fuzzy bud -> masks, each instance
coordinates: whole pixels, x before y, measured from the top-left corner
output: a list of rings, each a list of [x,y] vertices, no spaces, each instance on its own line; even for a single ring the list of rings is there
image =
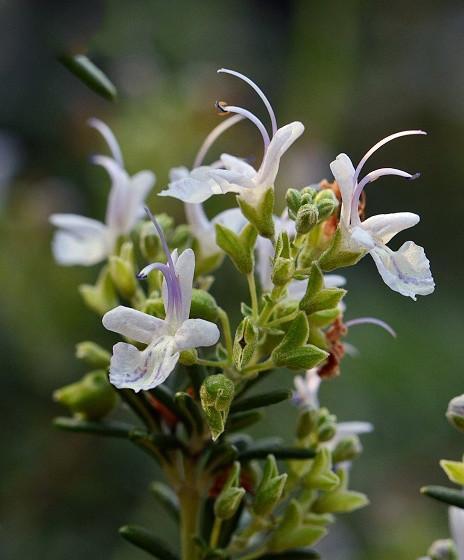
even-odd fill
[[[108,368],[111,358],[111,354],[99,345],[91,341],[84,341],[76,345],[76,357],[85,361],[90,366],[98,368]]]
[[[339,441],[334,450],[332,456],[334,464],[347,461],[352,461],[361,454],[362,450],[362,446],[359,437],[352,435],[354,436],[346,437]]]
[[[464,431],[464,395],[460,395],[452,399],[449,403],[447,411],[446,416],[449,422],[456,428],[461,431]]]
[[[218,374],[207,377],[204,381],[201,387],[200,392],[201,403],[211,431],[212,437],[214,441],[221,435],[224,430],[230,406],[234,397],[234,383],[222,374]]]
[[[339,205],[339,203],[335,195],[332,190],[328,189],[324,189],[319,192],[316,196],[314,201],[317,207],[319,215],[319,221],[322,221],[328,218],[335,212]]]
[[[252,508],[255,515],[264,517],[270,514],[279,502],[283,493],[287,478],[287,474],[278,475],[278,471],[276,461],[273,455],[269,455],[265,464],[262,479],[257,489],[255,499]]]
[[[219,308],[214,297],[210,293],[200,289],[192,289],[192,297],[190,314],[190,318],[200,318],[211,322],[215,322],[218,320]]]
[[[301,234],[305,234],[309,232],[317,223],[319,219],[319,215],[317,205],[310,203],[301,206],[298,211],[296,218],[295,225],[297,233]]]
[[[240,463],[235,462],[225,483],[221,491],[214,504],[214,512],[217,518],[224,520],[232,518],[235,514],[246,492],[244,488],[238,487],[240,472]]]

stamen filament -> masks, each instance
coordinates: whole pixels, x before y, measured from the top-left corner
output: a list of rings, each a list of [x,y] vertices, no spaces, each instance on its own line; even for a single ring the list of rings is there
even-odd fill
[[[228,129],[244,119],[245,117],[241,115],[237,114],[233,116],[222,122],[211,131],[207,136],[200,148],[194,160],[193,167],[194,168],[198,167],[202,164],[207,153],[210,148],[219,137]]]
[[[396,333],[390,325],[384,321],[373,317],[362,317],[347,321],[345,324],[346,327],[349,328],[353,326],[364,324],[373,324],[378,326],[382,328],[388,332],[392,337],[396,338]]]
[[[245,82],[253,88],[263,102],[269,114],[271,122],[272,130],[272,135],[273,137],[277,130],[277,123],[276,119],[275,114],[269,101],[259,86],[246,76],[236,71],[228,69],[222,68],[217,71],[219,73],[226,73],[237,77]]]
[[[386,144],[393,140],[404,136],[413,135],[426,135],[427,133],[421,130],[408,130],[404,131],[401,131],[388,136],[376,143],[363,157],[360,161],[355,171],[354,180],[355,185],[358,180],[361,171],[364,165],[371,156],[374,153],[380,148]]]
[[[220,111],[239,114],[248,119],[257,127],[261,134],[263,138],[264,144],[264,151],[266,151],[268,146],[270,142],[270,138],[268,132],[259,118],[249,111],[245,109],[240,107],[227,105],[223,103],[217,102],[216,106]]]
[[[97,130],[102,136],[106,142],[115,161],[122,167],[124,167],[124,163],[122,153],[119,145],[113,133],[109,127],[105,123],[100,120],[96,118],[92,118],[87,121],[89,126]]]

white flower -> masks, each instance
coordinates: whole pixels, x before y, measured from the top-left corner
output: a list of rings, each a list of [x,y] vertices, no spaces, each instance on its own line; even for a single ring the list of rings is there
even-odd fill
[[[189,319],[195,263],[195,255],[191,249],[187,249],[178,256],[176,250],[170,255],[162,231],[156,223],[161,240],[167,254],[168,264],[156,263],[148,266],[140,272],[139,277],[146,277],[151,270],[156,269],[161,270],[165,277],[163,285],[163,298],[166,314],[164,320],[124,306],[118,306],[105,314],[102,321],[105,328],[118,333],[128,338],[147,345],[142,352],[131,344],[120,342],[114,346],[110,367],[110,382],[119,388],[130,388],[136,392],[153,388],[164,382],[176,366],[180,352],[191,348],[212,346],[219,340],[220,332],[214,323],[200,319]]]
[[[452,538],[456,546],[457,551],[459,560],[464,560],[464,510],[453,506],[449,508],[449,518],[450,530]]]
[[[58,263],[64,265],[94,265],[106,259],[114,250],[116,242],[119,236],[129,234],[138,220],[145,199],[155,182],[155,175],[150,171],[144,170],[131,177],[125,171],[120,149],[114,136],[109,128],[102,122],[96,119],[90,119],[89,124],[100,132],[106,141],[112,153],[112,158],[105,156],[94,156],[93,161],[106,169],[112,181],[112,185],[108,201],[105,223],[89,218],[73,214],[54,214],[50,216],[50,222],[59,229],[54,236],[52,247],[55,258]]]
[[[258,94],[264,102],[271,118],[272,130],[272,139],[268,133],[262,122],[252,113],[240,107],[231,106],[221,103],[217,104],[218,108],[225,113],[234,113],[248,119],[259,129],[264,141],[264,155],[261,165],[257,170],[243,160],[228,154],[222,154],[218,162],[208,166],[204,165],[195,166],[188,174],[171,181],[167,189],[161,192],[159,196],[171,196],[188,203],[202,203],[214,195],[232,192],[241,195],[248,203],[253,204],[259,201],[264,191],[273,187],[279,167],[281,157],[304,131],[304,126],[299,122],[293,122],[277,130],[275,116],[269,102],[260,88],[244,75],[228,70],[222,69],[218,72],[225,72],[238,77],[248,83]]]
[[[417,295],[426,295],[432,293],[435,285],[430,270],[430,265],[423,248],[410,241],[406,242],[395,252],[386,245],[396,234],[417,224],[420,219],[418,215],[408,212],[375,215],[361,222],[358,212],[359,197],[367,184],[385,175],[397,175],[411,180],[418,176],[393,168],[383,168],[370,172],[358,183],[359,175],[367,159],[378,149],[389,141],[402,136],[414,134],[426,134],[421,131],[413,130],[396,133],[383,139],[367,152],[355,169],[349,157],[345,154],[340,154],[331,164],[331,170],[341,190],[342,202],[340,224],[344,242],[348,249],[354,251],[366,251],[370,253],[384,282],[392,289],[415,300]]]

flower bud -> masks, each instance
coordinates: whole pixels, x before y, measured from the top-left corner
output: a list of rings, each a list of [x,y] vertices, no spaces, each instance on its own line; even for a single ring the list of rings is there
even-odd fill
[[[147,261],[151,262],[155,262],[159,259],[159,255],[162,249],[161,246],[161,242],[158,235],[151,222],[145,221],[140,229],[139,238],[139,244],[140,250],[143,256]]]
[[[464,431],[464,395],[460,395],[452,399],[449,403],[447,411],[446,416],[449,422],[456,428],[461,431]]]
[[[335,436],[336,432],[336,422],[329,418],[320,424],[317,431],[317,437],[320,442],[326,442],[331,440]]]
[[[83,360],[92,367],[101,368],[108,368],[111,358],[111,354],[99,345],[91,341],[84,341],[76,345],[76,357]]]
[[[265,464],[262,479],[257,489],[255,499],[252,508],[255,515],[265,517],[271,513],[281,499],[288,475],[286,473],[279,476],[276,461],[273,455],[269,455]]]
[[[222,374],[218,374],[209,376],[204,380],[200,390],[201,403],[211,431],[212,437],[214,441],[221,435],[224,430],[230,406],[234,397],[234,383]]]
[[[299,209],[296,218],[295,225],[297,233],[301,234],[305,234],[309,232],[317,223],[319,218],[318,207],[314,204],[303,204]]]
[[[179,359],[179,363],[180,363],[185,366],[189,366],[193,365],[197,362],[198,354],[195,348],[185,350],[180,353]]]
[[[200,318],[211,322],[215,322],[218,320],[219,308],[214,297],[210,293],[200,289],[192,289],[192,297],[190,313],[190,318]]]
[[[117,402],[117,396],[116,392],[109,382],[105,371],[101,370],[97,370],[87,374],[79,381],[56,390],[53,394],[53,399],[57,402],[69,408],[76,416],[88,420],[99,420],[105,416],[113,409]]]
[[[308,186],[303,188],[300,192],[301,192],[301,205],[307,204],[313,202],[317,194],[317,190],[310,186]]]
[[[338,442],[332,454],[332,459],[335,464],[346,461],[353,461],[356,457],[360,455],[362,451],[362,447],[361,442],[358,436],[355,435],[344,438]]]
[[[232,518],[235,514],[246,492],[244,488],[239,488],[238,486],[240,474],[240,463],[235,462],[225,483],[221,491],[214,504],[214,512],[217,518],[224,520]]]
[[[179,252],[183,248],[187,247],[191,239],[190,231],[190,227],[186,224],[182,224],[177,226],[173,233],[171,242],[174,247],[178,248]]]
[[[235,367],[239,370],[243,369],[249,363],[253,356],[257,345],[259,332],[252,322],[249,317],[245,317],[241,322],[237,328],[233,346],[233,360]]]
[[[319,192],[316,196],[314,201],[317,207],[319,215],[319,221],[325,220],[333,214],[338,207],[339,203],[335,195],[332,190],[328,189],[324,189]]]
[[[295,272],[295,267],[293,259],[280,257],[277,257],[274,261],[272,273],[272,281],[274,285],[279,286],[285,286],[292,279]]]
[[[458,560],[457,550],[452,540],[448,539],[438,540],[433,543],[429,549],[428,554],[431,560]]]
[[[142,311],[147,314],[152,315],[156,317],[164,319],[165,317],[165,311],[164,304],[162,298],[149,298],[143,303]]]
[[[95,285],[84,284],[79,286],[79,291],[86,305],[91,309],[100,315],[104,315],[108,311],[118,305],[118,301],[108,268],[105,266],[101,270]]]
[[[323,446],[318,452],[313,462],[311,469],[304,479],[304,484],[307,489],[315,489],[329,492],[334,490],[340,485],[340,479],[332,470],[332,459],[330,450]]]
[[[292,188],[287,190],[286,196],[286,200],[289,216],[292,220],[296,220],[296,216],[301,204],[301,191]]]
[[[301,412],[298,419],[297,427],[297,431],[296,431],[298,439],[303,439],[310,435],[312,431],[314,426],[315,420],[314,415],[315,417],[314,411],[305,409]]]

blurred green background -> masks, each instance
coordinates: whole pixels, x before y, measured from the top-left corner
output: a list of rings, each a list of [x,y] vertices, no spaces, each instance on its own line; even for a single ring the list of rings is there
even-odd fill
[[[165,186],[170,166],[190,163],[203,138],[218,120],[213,101],[221,98],[264,114],[258,99],[238,80],[214,72],[222,66],[239,70],[255,79],[271,97],[280,125],[295,119],[304,121],[307,131],[285,158],[279,180],[280,206],[284,187],[305,185],[331,175],[328,164],[342,150],[357,161],[374,142],[397,129],[424,128],[430,136],[400,140],[377,153],[370,166],[389,165],[423,173],[420,180],[410,184],[392,176],[368,187],[368,213],[410,210],[421,214],[422,222],[410,232],[413,240],[425,246],[437,284],[436,293],[415,303],[386,289],[369,258],[346,272],[350,288],[346,318],[373,314],[391,323],[398,333],[397,341],[374,327],[353,328],[348,339],[361,350],[358,359],[345,358],[342,376],[322,387],[322,401],[342,420],[371,420],[376,433],[364,437],[365,453],[353,469],[353,487],[369,494],[372,506],[341,520],[322,548],[329,560],[411,560],[421,555],[435,538],[447,536],[446,508],[419,496],[420,485],[445,482],[437,463],[441,457],[458,459],[464,448],[464,438],[447,424],[444,415],[448,400],[464,390],[462,371],[462,235],[464,151],[464,5],[462,0],[320,1],[223,0],[185,1],[13,1],[0,2],[0,346],[2,358],[0,484],[0,559],[90,559],[135,560],[146,556],[120,540],[115,529],[128,521],[148,525],[174,542],[175,533],[145,490],[156,474],[148,460],[122,443],[54,432],[50,420],[61,411],[49,397],[55,388],[78,378],[86,368],[74,359],[74,343],[90,338],[109,345],[112,339],[81,303],[76,284],[95,279],[96,270],[58,268],[51,259],[48,215],[54,211],[68,211],[103,218],[109,180],[89,163],[88,156],[102,148],[101,141],[85,122],[92,115],[109,122],[119,137],[129,170],[152,169],[158,176],[156,191]],[[115,105],[100,99],[55,61],[61,51],[86,52],[106,71],[121,92]],[[216,150],[260,158],[260,140],[251,126],[243,123],[225,136]],[[230,280],[233,270],[224,268],[214,287],[214,293],[231,311],[245,293],[243,285]],[[260,433],[289,435],[294,412],[284,405],[270,410]],[[181,203],[151,196],[150,205],[158,212],[166,210],[183,219]],[[291,375],[282,371],[271,380],[274,386],[291,386]],[[218,197],[206,205],[212,213],[234,201]]]

